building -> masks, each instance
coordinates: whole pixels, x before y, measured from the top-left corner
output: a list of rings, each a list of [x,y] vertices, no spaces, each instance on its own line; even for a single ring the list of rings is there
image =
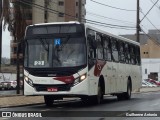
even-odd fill
[[[27,6],[26,8],[25,6],[26,19],[26,23],[27,25],[39,23],[59,22],[76,21],[83,22],[81,23],[85,22],[85,18],[86,12],[85,8],[86,0],[23,0],[23,2],[21,2]],[[11,41],[11,64],[16,64],[17,54],[16,56],[17,48],[17,43],[15,43],[14,38],[14,36]],[[14,16],[15,12],[13,7],[12,9],[11,16],[15,17]],[[11,0],[12,2],[16,2],[16,0]]]
[[[149,39],[148,36],[144,34],[141,34],[140,37],[140,43],[141,53],[142,69],[142,79],[146,79],[151,78],[151,79],[160,80],[160,34],[159,30],[150,30],[149,29],[148,34],[150,37]],[[122,35],[122,36],[136,41],[136,35]]]
[[[150,78],[156,80],[160,80],[160,59],[142,59],[142,79],[146,79]]]
[[[159,30],[149,30],[148,32],[148,36],[145,34],[140,34],[140,44],[141,54],[141,58],[160,58],[160,53],[156,51],[159,51],[160,49],[160,34]],[[128,35],[120,35],[122,36],[132,40],[136,41],[136,35],[132,34]],[[150,37],[150,38],[148,37],[149,35]]]

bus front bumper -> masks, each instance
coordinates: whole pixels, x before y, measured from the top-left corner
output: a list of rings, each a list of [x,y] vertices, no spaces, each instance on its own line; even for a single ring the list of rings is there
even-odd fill
[[[37,95],[46,95],[61,96],[74,96],[72,97],[77,96],[77,97],[80,96],[87,96],[89,95],[88,82],[89,81],[85,80],[78,84],[74,86],[71,86],[69,90],[64,91],[63,89],[63,91],[59,91],[57,87],[56,89],[58,90],[55,90],[55,87],[51,87],[51,86],[48,88],[46,88],[51,90],[44,90],[40,91],[42,90],[36,90],[38,89],[34,86],[30,86],[24,79],[24,95],[32,95],[30,96],[34,95],[32,96]],[[66,84],[61,84],[64,85]],[[38,88],[38,85],[37,86]]]

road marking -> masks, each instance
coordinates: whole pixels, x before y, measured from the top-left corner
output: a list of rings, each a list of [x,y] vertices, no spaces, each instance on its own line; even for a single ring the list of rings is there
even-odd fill
[[[156,103],[151,105],[149,106],[156,106],[160,104],[158,103]]]
[[[0,118],[0,120],[8,120],[10,118]]]
[[[44,110],[39,110],[42,111],[48,111],[52,109],[46,109]]]

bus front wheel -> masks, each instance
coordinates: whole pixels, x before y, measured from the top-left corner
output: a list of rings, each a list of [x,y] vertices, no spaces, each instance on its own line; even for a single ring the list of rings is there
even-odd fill
[[[103,98],[103,94],[101,85],[99,83],[97,91],[97,95],[85,97],[82,97],[81,99],[84,103],[89,104],[100,104],[102,102]]]
[[[48,107],[52,106],[54,101],[53,96],[46,95],[45,97],[44,95],[44,101],[47,107],[48,105]]]
[[[102,87],[100,83],[98,84],[97,95],[92,97],[91,102],[92,100],[94,104],[100,104],[101,103],[103,99],[103,96]]]

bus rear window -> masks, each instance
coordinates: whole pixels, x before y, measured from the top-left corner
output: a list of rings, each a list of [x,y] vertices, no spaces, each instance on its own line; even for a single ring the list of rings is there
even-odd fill
[[[43,26],[34,26],[28,27],[26,34],[26,36],[36,35],[45,34],[50,34],[65,33],[80,33],[84,32],[82,25],[51,25],[45,26],[41,25]]]

